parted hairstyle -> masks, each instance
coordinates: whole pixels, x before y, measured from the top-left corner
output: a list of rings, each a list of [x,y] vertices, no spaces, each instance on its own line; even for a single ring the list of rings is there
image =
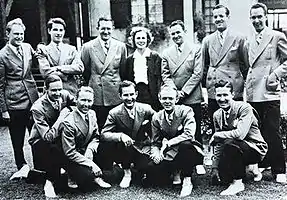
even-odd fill
[[[49,19],[48,23],[47,21],[47,26],[48,30],[51,30],[53,23],[62,24],[66,30],[66,25],[65,21],[61,18],[57,17],[58,18],[53,18]]]
[[[100,17],[97,23],[99,29],[100,23],[102,21],[111,21],[114,27],[114,22],[111,18],[105,17]]]
[[[48,89],[49,89],[50,84],[54,82],[61,81],[62,82],[61,78],[57,75],[53,74],[50,75],[46,77],[44,82],[45,84],[45,88]]]
[[[215,83],[215,88],[225,87],[230,88],[230,91],[232,94],[233,90],[233,86],[231,82],[227,80],[221,80],[223,79],[219,80],[219,81]]]
[[[6,26],[6,30],[9,34],[13,25],[18,25],[22,26],[22,27],[25,32],[26,28],[21,19],[19,18],[15,18],[17,19],[14,19],[8,22]]]
[[[122,81],[119,85],[119,89],[118,92],[120,96],[122,93],[122,88],[132,86],[135,88],[136,88],[134,83],[130,81],[126,80]]]
[[[185,26],[182,20],[176,20],[172,22],[171,23],[169,26],[169,28],[174,27],[172,26],[180,25],[185,32]]]
[[[252,8],[253,9],[262,8],[264,12],[264,15],[268,15],[267,14],[268,9],[266,5],[262,3],[255,3],[257,4],[253,4],[250,9],[250,15],[251,13]]]
[[[137,48],[136,47],[135,42],[135,37],[137,33],[142,32],[146,33],[147,39],[147,45],[146,47],[150,45],[153,40],[152,34],[151,34],[150,30],[144,27],[134,27],[131,32],[130,34],[132,37],[132,43],[133,47]]]
[[[81,86],[78,90],[76,95],[76,99],[77,97],[78,99],[80,92],[86,92],[90,93],[94,95],[94,90],[89,86]]]
[[[225,9],[225,13],[227,17],[228,16],[230,15],[230,11],[227,6],[225,6],[221,4],[217,4],[213,9],[213,11],[217,9],[224,8]]]

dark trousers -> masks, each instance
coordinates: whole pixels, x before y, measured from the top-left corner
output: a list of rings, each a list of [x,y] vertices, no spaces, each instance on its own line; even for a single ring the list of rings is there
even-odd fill
[[[195,104],[191,104],[187,106],[189,106],[193,109],[195,121],[196,122],[196,126],[195,139],[202,144],[202,140],[201,127],[202,111],[201,104],[199,103]]]
[[[62,151],[58,145],[54,143],[48,143],[42,140],[41,140],[36,143],[32,145],[32,151],[34,168],[37,170],[44,171],[46,172],[46,177],[44,177],[57,185],[60,184],[60,169],[61,167],[65,168],[67,161]]]
[[[261,164],[262,167],[271,166],[273,174],[278,174],[285,173],[286,171],[284,153],[283,148],[282,141],[279,135],[280,119],[280,101],[270,101],[266,102],[257,102],[259,103],[249,102],[255,109],[257,111],[260,118],[261,124],[260,130],[262,135],[264,139],[268,145],[268,151],[266,156]]]
[[[155,111],[159,111],[162,108],[160,103],[157,97],[157,94],[155,98],[153,98],[149,88],[149,85],[147,85],[144,83],[138,83],[136,86],[136,90],[138,91],[138,95],[137,100],[138,102],[145,103],[151,105],[151,106]]]
[[[101,131],[105,123],[110,110],[116,106],[117,105],[113,106],[99,106],[93,105],[92,109],[96,112],[98,127],[99,125],[99,130]]]
[[[167,169],[169,174],[177,170],[181,170],[182,176],[187,177],[191,177],[192,175],[193,170],[196,165],[202,164],[203,160],[203,155],[198,152],[195,148],[193,144],[190,144],[190,142],[183,142],[179,144],[179,149],[177,154],[175,157],[172,161],[164,160],[158,165],[154,165],[156,171],[160,173],[163,172],[165,173]]]
[[[225,183],[229,183],[233,181],[234,179],[238,180],[239,179],[243,179],[245,176],[245,169],[247,165],[251,164],[255,164],[259,162],[260,162],[261,158],[259,153],[248,145],[247,143],[241,140],[226,139],[224,143],[223,149],[220,156],[219,164],[218,168],[220,177],[223,182]]]
[[[214,99],[212,99],[208,98],[208,113],[210,120],[211,123],[212,121],[211,125],[212,131],[212,135],[215,131],[215,130],[213,122],[213,116],[214,112],[218,110],[220,107],[218,105],[216,100]],[[243,97],[238,97],[240,98],[234,98],[235,101],[243,101]]]
[[[26,163],[23,150],[26,127],[30,132],[31,128],[31,123],[29,114],[29,110],[28,109],[26,110],[9,110],[10,117],[10,121],[8,125],[10,135],[12,143],[14,154],[15,161],[17,166],[18,170],[24,165],[26,164]]]

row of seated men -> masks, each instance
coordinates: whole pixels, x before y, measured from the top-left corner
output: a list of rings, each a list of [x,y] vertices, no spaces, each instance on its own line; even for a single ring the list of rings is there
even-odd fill
[[[38,98],[37,88],[31,72],[33,58],[37,59],[40,71],[45,79],[52,74],[60,77],[64,88],[75,96],[79,87],[75,77],[82,74],[86,83],[94,90],[94,96],[92,108],[96,113],[100,133],[103,128],[110,110],[122,102],[118,94],[118,86],[122,80],[130,80],[135,83],[138,94],[137,100],[149,104],[157,112],[161,107],[158,95],[161,83],[177,88],[178,95],[178,104],[183,104],[192,108],[196,123],[195,139],[201,143],[200,127],[202,94],[201,87],[201,81],[207,87],[208,95],[208,105],[211,118],[218,107],[215,97],[215,83],[221,79],[228,80],[233,83],[235,100],[241,100],[244,86],[244,78],[246,78],[246,84],[247,100],[256,110],[262,123],[261,132],[269,147],[268,153],[264,160],[267,166],[271,165],[271,169],[278,182],[286,183],[284,154],[279,135],[280,100],[279,81],[286,73],[286,37],[280,32],[269,30],[266,26],[266,19],[267,7],[260,3],[252,6],[250,10],[250,18],[255,30],[254,36],[245,40],[240,36],[233,33],[227,25],[230,12],[226,6],[218,5],[213,9],[213,16],[217,31],[204,39],[202,46],[191,44],[186,36],[184,23],[179,20],[172,22],[168,29],[174,44],[165,50],[161,57],[157,52],[149,50],[148,45],[152,42],[152,38],[148,30],[141,27],[135,30],[132,35],[132,43],[136,49],[135,53],[126,58],[126,49],[124,44],[112,38],[113,20],[106,18],[100,18],[98,22],[99,37],[84,44],[80,54],[76,51],[75,47],[62,42],[65,33],[66,23],[60,18],[54,18],[48,21],[48,32],[52,41],[47,45],[39,44],[35,53],[28,43],[23,43],[25,27],[20,19],[13,20],[8,23],[6,29],[9,42],[0,52],[0,102],[2,118],[9,122],[9,131],[12,142],[16,164],[19,170],[28,168],[23,153],[23,146],[26,126],[30,129],[29,114],[31,106]],[[248,44],[244,49],[244,43]],[[248,55],[248,60],[244,57]]]
[[[30,135],[29,142],[32,147],[34,167],[38,170],[46,171],[46,182],[44,187],[45,195],[49,197],[55,197],[57,190],[60,186],[61,168],[65,169],[72,184],[81,189],[93,188],[96,183],[103,188],[110,188],[109,178],[105,177],[103,172],[112,170],[115,163],[120,164],[123,171],[123,176],[119,184],[123,189],[129,187],[133,176],[132,172],[136,172],[138,176],[150,184],[156,184],[160,180],[172,178],[173,184],[182,184],[180,195],[182,197],[190,195],[193,189],[192,176],[195,166],[201,164],[203,159],[203,152],[202,145],[195,138],[196,124],[192,108],[182,105],[177,105],[178,93],[174,87],[163,86],[159,94],[159,99],[164,109],[156,112],[147,104],[136,102],[137,94],[134,83],[127,81],[120,82],[119,93],[122,103],[111,110],[103,128],[99,133],[96,114],[92,109],[94,91],[89,86],[82,86],[78,92],[76,99],[62,88],[62,81],[57,75],[49,75],[45,82],[47,92],[34,103],[31,109],[34,122]],[[251,165],[255,181],[260,181],[262,176],[256,164],[261,161],[267,151],[267,145],[260,133],[254,109],[248,103],[233,101],[233,87],[230,82],[221,80],[216,86],[216,96],[220,109],[214,114],[215,133],[209,142],[215,149],[212,169],[212,178],[214,183],[222,183],[229,184],[228,188],[221,193],[221,195],[233,195],[245,189],[242,180],[245,176],[245,166]],[[76,107],[71,107],[76,101]]]

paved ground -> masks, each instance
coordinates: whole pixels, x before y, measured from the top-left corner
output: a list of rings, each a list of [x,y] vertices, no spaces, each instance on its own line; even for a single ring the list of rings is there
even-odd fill
[[[254,183],[250,174],[247,178],[246,185],[246,190],[240,194],[233,197],[222,197],[218,195],[225,187],[219,186],[210,186],[209,182],[210,178],[209,174],[202,176],[194,176],[194,190],[191,196],[184,199],[205,200],[243,200],[247,199],[254,200],[280,200],[287,196],[286,186],[278,184],[273,181],[269,171],[264,173],[263,181],[259,183]],[[13,159],[12,149],[9,135],[6,128],[1,127],[0,132],[0,200],[13,199],[34,200],[45,199],[43,191],[43,185],[39,184],[27,184],[24,180],[16,181],[9,181],[10,176],[16,171],[16,168]],[[180,188],[168,187],[164,188],[158,187],[141,188],[143,187],[132,185],[129,189],[124,190],[115,185],[109,190],[102,190],[97,188],[92,192],[84,193],[80,193],[76,191],[72,192],[72,191],[60,194],[58,199],[70,199],[74,200],[83,199],[106,200],[120,200],[124,199],[139,200],[144,200],[148,199],[153,200],[169,200],[178,199],[177,196],[179,194]],[[26,143],[25,148],[26,157],[31,165],[31,158],[30,147]]]

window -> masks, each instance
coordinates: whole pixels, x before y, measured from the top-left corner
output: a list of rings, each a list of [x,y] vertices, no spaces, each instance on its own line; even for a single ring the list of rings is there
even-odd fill
[[[131,1],[129,0],[110,0],[111,10],[111,16],[114,21],[116,29],[117,28],[124,28],[128,26],[131,22]]]
[[[220,2],[217,0],[207,0],[203,1],[203,6],[205,22],[205,29],[206,33],[210,34],[211,33],[215,31],[215,27],[213,23],[213,16],[212,18],[213,12],[212,14],[213,8]]]
[[[164,0],[163,3],[163,15],[164,21],[166,24],[170,24],[172,21],[177,20],[182,20],[183,22],[183,0]]]

